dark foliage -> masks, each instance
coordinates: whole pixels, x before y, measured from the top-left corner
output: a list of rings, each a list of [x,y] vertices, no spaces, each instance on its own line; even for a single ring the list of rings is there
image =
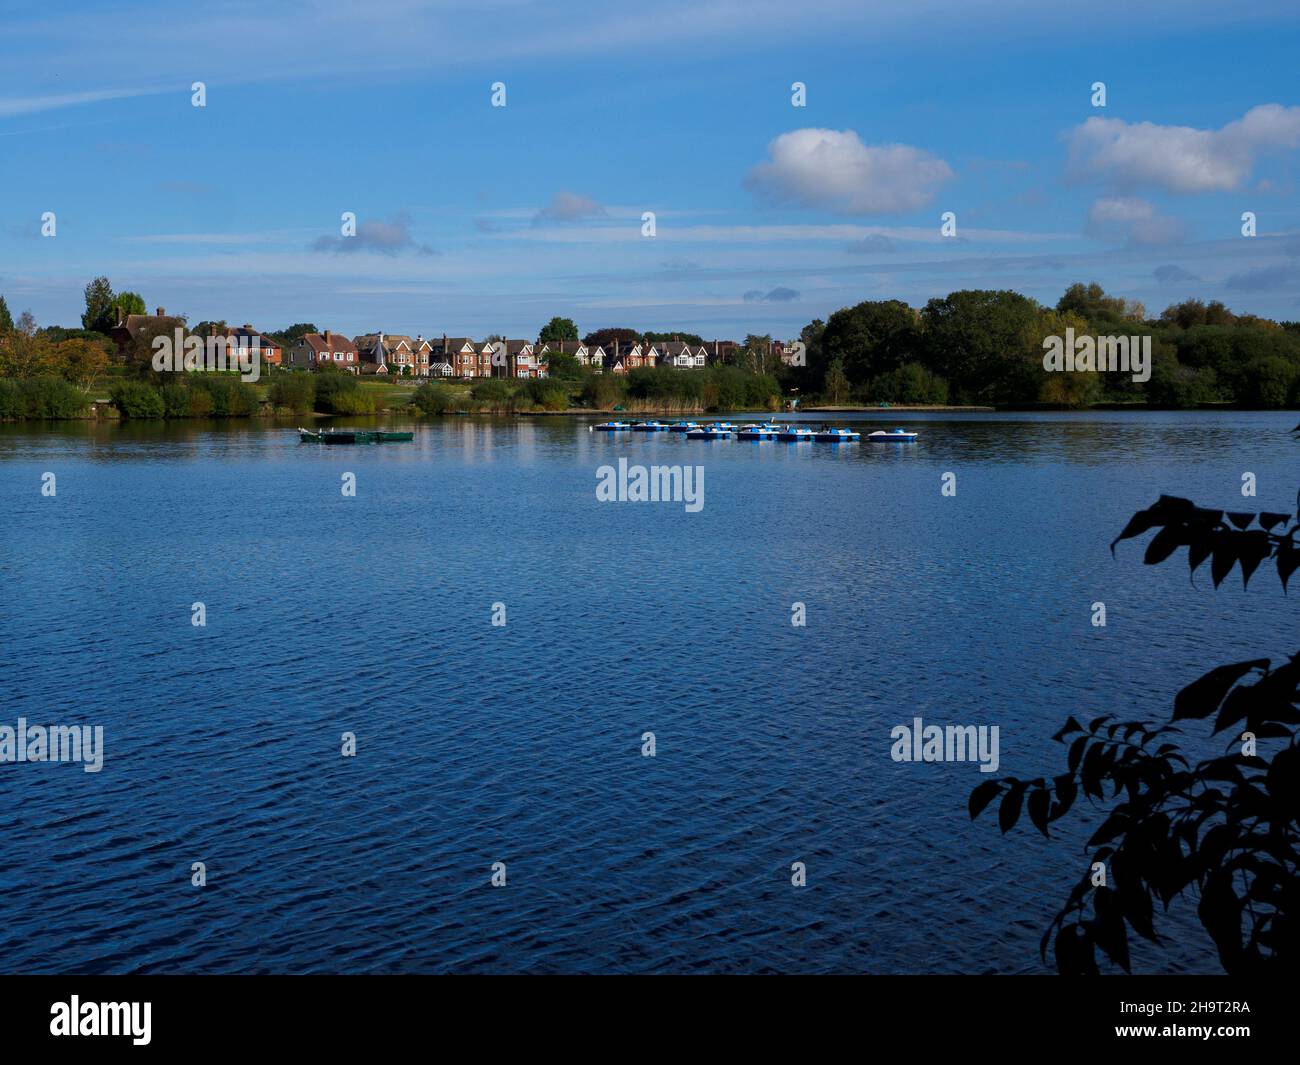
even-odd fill
[[[1156,914],[1189,895],[1196,897],[1198,920],[1215,945],[1223,968],[1229,973],[1289,971],[1297,965],[1300,901],[1300,753],[1296,727],[1300,720],[1300,654],[1277,664],[1266,658],[1219,666],[1177,694],[1170,722],[1161,726],[1103,716],[1083,726],[1071,716],[1054,738],[1068,746],[1065,772],[1052,778],[993,780],[974,788],[968,805],[972,820],[998,799],[998,823],[1005,834],[1026,814],[1043,836],[1084,797],[1106,814],[1086,844],[1095,849],[1089,867],[1042,938],[1042,953],[1052,944],[1057,970],[1063,974],[1097,973],[1099,951],[1127,972],[1130,968],[1129,932],[1157,943]],[[1223,512],[1198,507],[1189,500],[1165,496],[1133,517],[1114,543],[1155,530],[1143,561],[1156,565],[1185,545],[1192,574],[1208,560],[1215,587],[1239,566],[1245,584],[1262,563],[1273,562],[1284,588],[1297,564],[1296,533],[1300,528],[1288,514]],[[1191,764],[1179,749],[1180,723],[1213,720],[1212,734],[1231,733],[1225,754]],[[1098,862],[1108,870],[1104,884],[1092,872]]]

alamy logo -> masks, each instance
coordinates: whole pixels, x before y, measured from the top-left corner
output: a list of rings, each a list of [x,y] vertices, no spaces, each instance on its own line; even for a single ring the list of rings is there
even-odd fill
[[[938,761],[955,762],[978,761],[982,773],[995,772],[999,766],[999,726],[950,725],[946,726],[924,725],[920,717],[913,719],[912,726],[898,725],[891,730],[890,736],[895,742],[891,749],[891,758],[897,762],[934,762]]]
[[[1049,372],[1132,372],[1132,381],[1139,383],[1149,381],[1151,374],[1151,336],[1076,336],[1072,327],[1066,329],[1064,338],[1054,335],[1043,338],[1043,369]]]
[[[618,459],[618,468],[606,464],[597,469],[596,499],[602,502],[683,502],[685,511],[692,513],[700,511],[704,505],[703,466],[629,466],[626,457]]]
[[[28,726],[26,717],[19,717],[16,727],[5,724],[0,726],[0,763],[15,762],[82,762],[86,773],[97,773],[102,769],[104,752],[103,726],[82,726],[52,725],[48,726],[36,725]]]
[[[81,1002],[79,996],[73,995],[69,1002],[56,1002],[51,1005],[50,1032],[52,1036],[130,1036],[134,1045],[148,1045],[151,1040],[151,1003],[107,1002]]]
[[[224,372],[236,369],[244,382],[253,383],[260,379],[260,338],[255,336],[249,342],[245,337],[237,341],[227,336],[211,336],[205,339],[193,335],[185,337],[183,328],[176,327],[174,337],[163,335],[155,337],[152,343],[153,354],[152,367],[156,372]]]

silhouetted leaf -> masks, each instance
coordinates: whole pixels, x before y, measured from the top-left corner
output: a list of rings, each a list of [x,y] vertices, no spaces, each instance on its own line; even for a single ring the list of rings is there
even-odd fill
[[[1074,716],[1069,716],[1066,722],[1058,732],[1052,738],[1059,743],[1065,736],[1074,732],[1079,732],[1083,730],[1083,726],[1075,720]]]
[[[1045,789],[1041,788],[1033,791],[1029,796],[1027,804],[1027,811],[1031,821],[1045,837],[1049,837],[1048,826],[1048,818],[1051,802],[1051,794]]]
[[[969,814],[972,821],[984,810],[1001,789],[1001,783],[995,780],[991,780],[982,783],[972,790],[968,803]]]
[[[1119,809],[1111,813],[1088,841],[1087,845],[1091,847],[1110,842],[1125,831],[1131,822],[1129,817],[1123,810]]]
[[[1175,698],[1173,720],[1193,718],[1198,719],[1207,717],[1215,711],[1231,687],[1247,673],[1256,668],[1268,668],[1269,659],[1260,659],[1217,667],[1182,689]]]
[[[1250,530],[1238,538],[1238,555],[1240,560],[1243,578],[1243,587],[1247,586],[1250,577],[1261,562],[1270,557],[1272,552],[1272,544],[1268,534],[1262,530]]]
[[[1077,770],[1086,747],[1091,737],[1086,734],[1074,740],[1069,749],[1067,757],[1067,765],[1071,773]]]
[[[1077,795],[1077,785],[1071,774],[1065,774],[1054,778],[1056,801],[1053,806],[1050,820],[1057,820],[1070,809]]]
[[[1227,533],[1219,533],[1214,537],[1213,557],[1211,565],[1211,572],[1214,588],[1218,587],[1234,566],[1237,560],[1237,546],[1235,537]]]
[[[1235,512],[1227,512],[1226,515],[1228,519],[1237,529],[1244,530],[1251,524],[1255,516],[1253,513]]]
[[[1023,801],[1025,785],[1019,781],[1013,782],[1003,799],[999,808],[999,825],[1003,834],[1010,830],[1017,822],[1019,818]]]
[[[1285,522],[1289,519],[1290,515],[1285,513],[1263,512],[1259,516],[1259,523],[1265,530],[1270,530],[1275,526]]]
[[[1194,573],[1197,568],[1209,557],[1214,543],[1214,536],[1208,532],[1198,532],[1189,537],[1188,550],[1188,556],[1189,570]]]
[[[1134,514],[1129,520],[1123,530],[1110,545],[1113,555],[1115,547],[1120,541],[1140,535],[1155,526],[1157,522],[1148,510],[1143,510]]]
[[[1178,526],[1167,526],[1159,531],[1152,539],[1148,545],[1144,556],[1144,563],[1150,565],[1158,564],[1166,559],[1180,546],[1186,542],[1186,537],[1183,529]]]
[[[1293,542],[1288,540],[1279,547],[1276,558],[1278,572],[1284,591],[1286,591],[1289,578],[1300,565],[1300,551]]]

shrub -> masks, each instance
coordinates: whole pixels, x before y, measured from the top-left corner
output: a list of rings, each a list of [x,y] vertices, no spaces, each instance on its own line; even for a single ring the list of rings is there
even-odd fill
[[[412,399],[413,404],[425,414],[444,414],[459,409],[457,395],[443,384],[434,382],[425,382],[419,386]]]
[[[191,389],[180,383],[174,382],[164,385],[161,389],[161,394],[163,401],[165,418],[180,418],[189,417],[191,413]]]
[[[190,389],[188,397],[188,408],[189,416],[197,418],[212,416],[214,405],[212,394],[205,389]]]
[[[518,405],[518,395],[515,387],[508,380],[497,378],[479,380],[471,387],[471,396],[476,407],[490,411],[514,413]]]
[[[160,418],[165,417],[165,405],[161,393],[150,385],[137,381],[123,380],[114,384],[111,390],[111,401],[124,419],[137,419]]]
[[[340,395],[354,392],[359,388],[356,376],[333,370],[318,372],[314,378],[315,410],[325,413],[348,413],[337,408],[335,400]],[[373,400],[371,400],[371,410],[373,410]]]
[[[253,386],[233,376],[223,375],[195,376],[189,380],[189,386],[192,390],[206,392],[211,398],[211,414],[217,417],[243,417],[256,413],[260,406],[259,394]]]
[[[567,409],[569,404],[568,388],[561,382],[548,379],[528,379],[526,386],[526,393],[532,404],[544,410],[551,411],[563,411]]]
[[[76,418],[84,415],[89,404],[87,396],[73,385],[61,378],[44,376],[19,381],[18,385],[26,416],[31,418],[60,419]]]
[[[342,415],[373,414],[376,409],[376,398],[373,392],[357,389],[338,391],[329,399],[329,412]]]
[[[586,407],[606,409],[623,403],[627,397],[627,384],[625,378],[609,373],[598,375],[592,375],[587,378],[582,390],[582,402]]]
[[[274,407],[288,408],[297,413],[306,413],[313,410],[316,397],[316,385],[312,377],[306,373],[287,371],[276,375],[272,381],[269,390],[269,398]]]
[[[0,420],[16,419],[24,417],[26,413],[26,402],[21,388],[16,380],[8,378],[0,378]]]

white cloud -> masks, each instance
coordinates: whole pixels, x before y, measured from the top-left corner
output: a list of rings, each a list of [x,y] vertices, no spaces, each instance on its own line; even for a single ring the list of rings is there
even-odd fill
[[[1119,119],[1092,117],[1065,135],[1069,146],[1068,175],[1077,180],[1106,182],[1119,189],[1153,187],[1176,193],[1227,191],[1239,188],[1254,166],[1256,156],[1265,150],[1300,148],[1300,108],[1269,104],[1251,108],[1243,117],[1213,131],[1181,126],[1162,126],[1150,122],[1128,123]]]
[[[1088,235],[1103,239],[1122,239],[1133,245],[1162,245],[1180,242],[1185,236],[1185,227],[1179,219],[1159,214],[1154,205],[1144,199],[1133,197],[1115,197],[1098,199],[1090,208],[1087,220]]]
[[[921,149],[905,145],[864,145],[855,132],[807,128],[781,134],[768,145],[769,159],[755,166],[746,177],[746,184],[757,193],[773,201],[829,210],[848,215],[898,214],[916,210],[932,201],[939,187],[954,176],[947,162]]]

